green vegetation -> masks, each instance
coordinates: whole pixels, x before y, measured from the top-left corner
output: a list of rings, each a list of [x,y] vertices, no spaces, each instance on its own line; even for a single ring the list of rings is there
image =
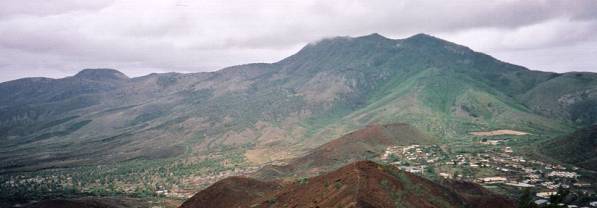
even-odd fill
[[[160,189],[172,190],[174,187],[186,189],[197,190],[208,184],[189,184],[184,180],[191,177],[204,176],[210,175],[233,169],[241,165],[244,161],[241,154],[228,151],[222,157],[202,160],[196,162],[172,159],[154,160],[133,160],[117,164],[79,167],[62,169],[53,169],[31,172],[0,175],[0,200],[20,202],[38,199],[61,197],[101,196],[159,197],[155,192]],[[228,161],[228,164],[223,164],[222,161]]]
[[[523,190],[523,192],[518,200],[518,204],[517,207],[520,208],[537,208],[537,206],[534,202],[533,197],[534,195],[529,188],[527,188]]]
[[[345,185],[341,182],[343,181],[338,180],[334,182],[334,185],[335,189],[339,189],[343,187]]]
[[[300,177],[302,178],[297,179],[297,183],[303,185],[307,184],[309,181],[309,179],[305,177]]]
[[[15,192],[4,192],[15,187],[3,183],[1,193],[23,198],[40,198],[35,193],[81,193],[85,194],[136,193],[149,196],[158,186],[184,185],[182,178],[249,166],[242,155],[249,149],[284,149],[291,153],[299,153],[359,128],[374,123],[407,123],[448,145],[451,152],[475,151],[471,131],[505,129],[521,130],[533,134],[508,142],[519,149],[570,132],[577,126],[585,126],[596,121],[597,115],[597,75],[590,73],[569,73],[561,74],[533,71],[503,62],[461,46],[426,35],[419,35],[401,40],[388,39],[377,35],[355,38],[335,38],[308,45],[297,53],[277,63],[240,65],[209,73],[185,74],[157,74],[131,79],[116,71],[107,69],[85,70],[76,76],[62,79],[24,79],[0,84],[0,153],[1,182],[12,180],[24,183]],[[555,158],[566,157],[572,151],[583,151],[587,144],[579,141],[578,146],[554,145]],[[585,168],[597,163],[594,156],[582,153],[570,158],[570,162],[588,161]],[[37,185],[29,184],[28,179],[42,177],[45,181]],[[54,176],[61,179],[49,180]]]
[[[559,161],[572,164],[578,166],[591,170],[597,170],[597,153],[595,150],[597,147],[597,125],[593,125],[586,128],[581,129],[571,134],[559,137],[555,139],[542,143],[537,150],[543,154]]]

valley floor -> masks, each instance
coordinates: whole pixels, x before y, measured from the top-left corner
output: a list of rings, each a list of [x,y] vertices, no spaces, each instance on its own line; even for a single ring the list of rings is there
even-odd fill
[[[584,207],[591,200],[596,201],[594,173],[568,165],[561,165],[534,153],[533,143],[543,140],[536,135],[495,136],[471,137],[467,145],[461,144],[387,146],[385,153],[374,160],[393,165],[405,171],[413,173],[435,181],[440,181],[444,178],[474,182],[497,192],[516,198],[526,188],[530,188],[535,195],[536,200],[547,199],[561,187],[569,188],[572,194],[580,199],[570,203]],[[228,152],[226,153],[214,153],[200,159],[191,160],[187,159],[144,161],[132,161],[120,164],[108,165],[70,169],[55,169],[24,173],[0,175],[2,200],[6,204],[25,204],[46,198],[110,197],[116,196],[137,198],[146,203],[167,207],[174,207],[200,190],[217,181],[230,176],[250,176],[262,166],[251,165],[242,159],[242,152]]]

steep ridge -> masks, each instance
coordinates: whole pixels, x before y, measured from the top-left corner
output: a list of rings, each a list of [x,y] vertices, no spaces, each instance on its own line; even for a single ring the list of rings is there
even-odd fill
[[[369,207],[373,208],[392,207],[481,207],[478,205],[485,205],[482,207],[514,207],[513,201],[494,194],[478,186],[480,192],[476,195],[480,198],[473,199],[462,195],[454,189],[440,185],[415,175],[400,171],[392,166],[384,166],[368,161],[359,161],[347,165],[335,171],[319,176],[286,184],[272,192],[242,203],[236,203],[232,206],[217,206],[222,208],[229,207]],[[236,197],[228,192],[220,192],[219,186],[215,184],[199,192],[190,200],[184,203],[180,208],[205,207],[217,207],[209,205],[223,201],[235,201]],[[218,196],[217,200],[209,200],[206,196],[214,196]],[[483,203],[483,202],[493,201],[498,203]],[[193,200],[200,198],[205,200]]]
[[[214,72],[186,74],[171,73],[150,75],[130,79],[113,70],[86,70],[75,76],[62,79],[32,78],[0,83],[0,172],[101,164],[140,159],[172,158],[186,154],[203,155],[233,148],[246,150],[245,158],[251,163],[261,163],[274,160],[292,158],[342,135],[372,123],[407,123],[443,141],[467,139],[468,132],[481,129],[518,129],[532,133],[538,131],[548,135],[571,131],[571,125],[592,123],[596,116],[595,75],[586,73],[579,77],[574,73],[560,74],[533,71],[500,61],[462,46],[421,33],[405,39],[388,39],[376,33],[368,36],[331,38],[309,44],[292,56],[272,64],[250,64],[230,67]],[[560,85],[577,87],[544,95],[556,81]]]
[[[361,160],[370,160],[378,157],[385,151],[386,147],[394,145],[428,144],[435,144],[437,141],[421,132],[414,127],[407,124],[388,124],[384,125],[374,124],[347,134],[331,141],[310,151],[306,155],[290,160],[287,164],[282,166],[270,165],[264,167],[254,174],[256,178],[263,179],[269,179],[290,176],[311,176],[330,171],[354,161]]]

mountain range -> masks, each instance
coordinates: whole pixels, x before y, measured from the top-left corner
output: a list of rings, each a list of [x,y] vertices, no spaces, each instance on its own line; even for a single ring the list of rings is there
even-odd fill
[[[296,157],[337,137],[371,124],[407,123],[441,143],[456,143],[469,140],[469,131],[500,129],[513,129],[548,135],[559,135],[570,132],[578,126],[587,126],[597,121],[597,74],[580,72],[558,73],[535,71],[500,61],[490,56],[426,34],[419,34],[403,39],[390,39],[377,34],[358,37],[340,37],[325,39],[308,44],[295,54],[278,62],[249,64],[230,67],[216,71],[186,74],[176,73],[152,74],[132,79],[114,69],[86,69],[73,76],[60,79],[28,78],[0,83],[0,171],[8,172],[117,163],[123,161],[194,157],[234,149],[240,149],[243,160],[251,164],[259,164]]]

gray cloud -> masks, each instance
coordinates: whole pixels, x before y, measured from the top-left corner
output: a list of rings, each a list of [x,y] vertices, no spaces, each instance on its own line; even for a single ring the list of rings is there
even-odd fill
[[[381,0],[362,1],[354,0],[305,1],[231,0],[216,1],[164,0],[90,0],[86,1],[64,0],[49,1],[35,0],[29,1],[7,0],[0,3],[0,81],[29,76],[60,77],[70,75],[83,68],[92,67],[109,67],[116,68],[132,76],[137,76],[155,72],[179,71],[186,72],[215,70],[225,66],[253,62],[273,62],[291,54],[305,44],[325,37],[340,36],[356,36],[377,32],[392,38],[402,38],[416,33],[425,32],[462,44],[505,60],[539,70],[566,71],[576,70],[597,71],[597,61],[591,57],[597,45],[597,38],[593,36],[597,31],[597,1],[589,0],[569,1],[565,0],[491,1],[464,0],[452,1],[437,1],[433,0],[411,1]],[[575,58],[562,59],[573,54]]]
[[[69,12],[91,10],[89,11],[97,10],[110,5],[114,1],[110,0],[79,1],[77,0],[54,0],[50,1],[44,0],[32,0],[24,1],[10,0],[0,2],[0,17],[5,17],[29,15],[36,16],[45,16],[59,14]]]

